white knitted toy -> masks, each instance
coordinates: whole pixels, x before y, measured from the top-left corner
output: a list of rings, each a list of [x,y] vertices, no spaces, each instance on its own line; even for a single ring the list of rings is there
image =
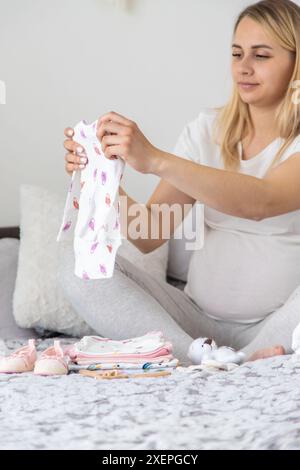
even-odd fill
[[[245,358],[245,354],[242,352],[236,352],[232,347],[223,346],[218,348],[214,340],[210,338],[198,338],[192,342],[189,348],[187,356],[189,357],[194,364],[203,364],[208,362],[212,360],[222,364],[232,363],[235,364],[241,364]]]

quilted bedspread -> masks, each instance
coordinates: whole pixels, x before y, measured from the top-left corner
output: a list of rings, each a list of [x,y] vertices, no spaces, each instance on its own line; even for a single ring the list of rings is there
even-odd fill
[[[31,373],[21,374],[0,374],[1,425],[0,430],[0,449],[129,449],[183,450],[214,449],[300,449],[300,355],[287,355],[246,363],[230,371],[197,371],[181,367],[168,377],[100,380],[71,373],[67,376],[41,377]],[[0,340],[0,353],[6,353],[23,345],[22,340]],[[40,352],[53,343],[53,339],[40,340],[37,348]],[[69,344],[78,338],[60,338],[63,345]]]

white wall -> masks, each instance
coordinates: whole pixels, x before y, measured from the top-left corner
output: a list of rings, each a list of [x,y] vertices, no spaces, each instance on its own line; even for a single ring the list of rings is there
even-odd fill
[[[0,0],[0,79],[6,83],[6,105],[0,104],[0,226],[19,225],[19,184],[24,183],[39,185],[66,195],[69,178],[64,169],[63,129],[83,119],[91,121],[112,110],[135,120],[148,139],[156,146],[167,151],[171,151],[180,132],[185,124],[196,117],[200,108],[218,106],[227,100],[231,87],[230,63],[232,30],[237,14],[252,1],[239,0],[129,0],[130,11],[118,9],[105,0]],[[143,175],[127,167],[123,180],[124,189],[136,200],[145,203],[160,179],[152,175]]]

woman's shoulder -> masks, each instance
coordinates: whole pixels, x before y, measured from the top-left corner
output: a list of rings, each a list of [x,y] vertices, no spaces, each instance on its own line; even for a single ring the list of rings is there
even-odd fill
[[[196,120],[205,121],[205,120],[210,121],[214,119],[218,114],[219,110],[218,108],[204,107],[202,108],[200,108]]]
[[[185,127],[190,136],[191,137],[197,140],[207,138],[211,139],[212,134],[212,130],[215,119],[217,116],[219,111],[218,108],[203,107],[199,110],[197,115],[191,120],[187,123]]]
[[[204,107],[199,109],[197,116],[190,122],[198,126],[204,127],[211,128],[212,124],[217,116],[219,112],[219,108]]]
[[[214,119],[218,112],[218,108],[212,108],[202,107],[194,118],[186,123],[181,133],[173,150],[173,153],[180,156],[194,161],[200,163],[214,165],[215,145],[212,134],[213,123]]]

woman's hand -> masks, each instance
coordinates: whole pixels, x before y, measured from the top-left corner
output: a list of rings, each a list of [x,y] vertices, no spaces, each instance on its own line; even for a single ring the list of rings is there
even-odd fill
[[[144,173],[155,173],[157,165],[160,159],[161,151],[152,145],[141,132],[136,123],[114,112],[103,115],[98,121],[97,128],[97,136],[101,144],[103,152],[108,159],[112,159],[114,156],[118,156],[124,160],[128,164],[137,171]]]
[[[80,170],[84,169],[86,165],[87,161],[87,157],[84,149],[81,144],[79,144],[72,139],[75,131],[71,128],[65,128],[64,135],[69,138],[64,141],[64,148],[69,152],[65,156],[65,169],[67,173],[71,176],[73,171]]]

